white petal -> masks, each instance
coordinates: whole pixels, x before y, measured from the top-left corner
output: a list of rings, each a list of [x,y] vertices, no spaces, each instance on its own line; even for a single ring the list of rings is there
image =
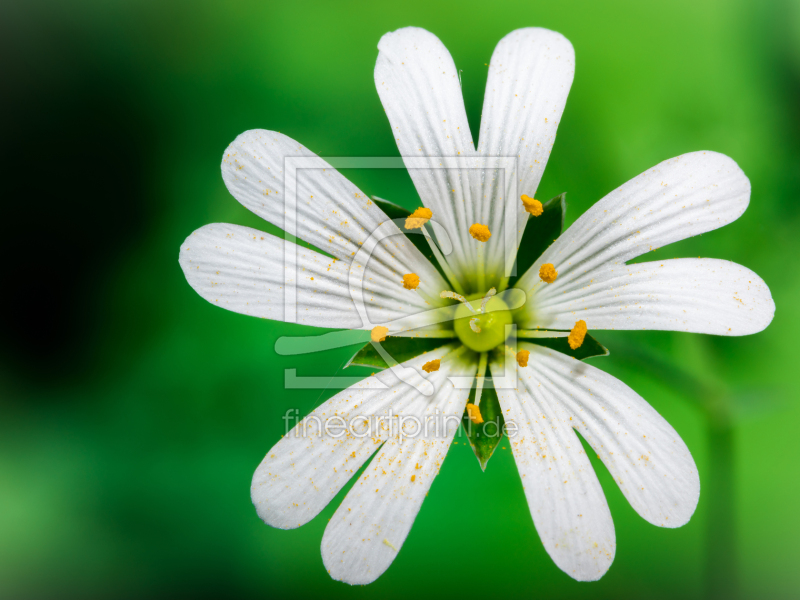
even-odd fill
[[[332,578],[352,584],[367,584],[378,578],[391,564],[400,550],[431,485],[439,470],[459,425],[466,405],[467,390],[457,390],[448,382],[440,387],[434,399],[420,402],[403,410],[406,415],[416,415],[420,420],[431,417],[429,434],[403,440],[395,438],[386,442],[358,481],[353,486],[327,526],[322,542],[322,555],[324,563]],[[462,360],[457,364],[448,365],[443,360],[441,370],[448,369],[448,375],[474,376],[477,366],[474,356],[470,361]],[[438,434],[433,425],[438,422],[440,426]]]
[[[548,286],[550,293],[557,294],[559,289],[603,266],[623,263],[639,255],[677,241],[721,227],[733,221],[743,213],[749,203],[750,183],[736,163],[726,156],[712,152],[695,152],[667,160],[646,171],[610,193],[587,211],[549,247],[517,284],[521,289],[529,290],[540,281],[538,274],[541,264],[552,263],[558,272],[558,280]],[[535,310],[535,303],[528,302],[529,310]]]
[[[772,320],[775,308],[769,289],[760,277],[745,267],[724,260],[687,258],[607,267],[572,280],[565,285],[540,286],[537,290],[535,319],[521,322],[526,327],[542,326],[557,329],[571,329],[578,319],[585,320],[589,329],[639,329],[687,331],[720,335],[747,335],[763,330]]]
[[[348,285],[349,264],[345,261],[332,259],[309,249],[253,229],[230,224],[212,224],[200,228],[187,238],[181,247],[179,261],[190,285],[206,300],[229,310],[258,317],[285,321],[285,272],[289,268],[296,274],[296,322],[317,327],[356,328],[370,329],[373,323],[383,323],[431,309],[421,294],[403,288],[401,275],[395,274],[393,278],[383,277],[367,269],[368,276],[356,280],[356,286],[364,289],[364,302],[370,323],[364,323],[356,309]],[[297,251],[296,267],[285,266],[284,255],[288,251]],[[437,328],[447,327],[446,322]]]
[[[254,473],[251,489],[252,500],[261,519],[271,526],[287,529],[301,526],[317,515],[390,435],[388,428],[378,427],[362,437],[364,422],[361,417],[396,415],[420,415],[427,405],[436,405],[438,400],[448,395],[452,385],[445,379],[453,367],[445,357],[441,369],[426,377],[439,392],[435,400],[423,396],[412,387],[398,380],[390,369],[383,371],[337,394],[306,417],[270,450]],[[442,358],[455,347],[449,344],[403,364],[419,370],[424,363],[435,358]],[[463,369],[462,361],[453,359],[457,369]]]
[[[560,403],[559,389],[539,381],[538,372],[530,368],[519,368],[517,389],[497,389],[498,396],[506,423],[514,422],[518,429],[515,435],[509,434],[509,441],[523,484],[525,493],[536,529],[547,551],[557,566],[576,580],[585,581],[597,580],[605,574],[614,559],[616,546],[613,522],[601,487],[580,441],[572,429],[573,423]],[[494,362],[491,371],[496,378],[502,376],[503,368]],[[532,355],[529,365],[535,364]]]
[[[529,364],[532,378],[543,386],[557,391],[558,399],[572,418],[570,424],[582,434],[604,463],[633,508],[650,523],[665,527],[678,527],[688,522],[697,505],[700,489],[698,472],[689,450],[676,431],[639,395],[619,380],[592,366],[541,346],[522,344],[531,354]]]
[[[251,130],[239,135],[223,154],[222,176],[231,194],[248,209],[271,223],[300,238],[341,260],[352,261],[369,238],[388,217],[368,197],[326,162],[295,141],[280,133],[263,130]],[[436,294],[446,287],[438,272],[395,226],[389,223],[388,230],[393,234],[375,248],[370,257],[370,268],[385,276],[415,272],[424,281],[436,282]],[[296,189],[296,223],[292,225],[289,196],[292,189]],[[301,159],[306,161],[292,174],[290,159]]]
[[[477,220],[475,216],[476,199],[473,195],[475,175],[466,170],[434,168],[442,164],[442,157],[475,157],[475,151],[465,111],[457,69],[447,49],[436,36],[423,29],[408,27],[384,35],[379,42],[379,54],[374,71],[375,83],[399,149],[422,201],[433,213],[433,217],[446,229],[453,243],[453,253],[446,259],[460,281],[469,281],[472,275],[468,268],[475,265],[478,243],[469,236],[468,229]],[[421,160],[432,168],[419,168]]]
[[[349,260],[372,231],[388,217],[361,191],[326,162],[294,140],[280,133],[266,130],[250,130],[239,135],[224,152],[221,166],[223,178],[231,194],[248,209],[278,227],[287,230],[287,204],[291,186],[296,182],[297,236],[337,258]],[[309,163],[298,169],[293,179],[291,170],[287,171],[287,160],[303,159]]]
[[[519,243],[528,215],[519,199],[522,194],[534,197],[549,157],[574,76],[575,58],[572,44],[560,33],[540,28],[526,28],[511,32],[500,41],[492,55],[483,107],[478,152],[484,156],[518,157],[518,177],[516,194],[512,195],[508,187],[511,182],[505,181],[506,193],[492,189],[492,183],[500,180],[485,179],[483,196],[497,201],[500,208],[504,202],[513,202],[517,210]],[[496,218],[503,213],[495,207],[488,212]],[[494,251],[503,249],[497,244]],[[498,229],[499,221],[493,226]]]

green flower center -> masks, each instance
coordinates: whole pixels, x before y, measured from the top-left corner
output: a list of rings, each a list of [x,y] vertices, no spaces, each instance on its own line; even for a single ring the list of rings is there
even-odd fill
[[[511,332],[506,326],[512,324],[512,316],[508,305],[502,300],[495,296],[488,300],[485,307],[485,312],[481,312],[482,295],[469,296],[468,301],[476,313],[471,312],[465,304],[459,304],[456,310],[454,320],[454,329],[458,337],[465,346],[477,352],[484,352],[492,349],[503,343]]]

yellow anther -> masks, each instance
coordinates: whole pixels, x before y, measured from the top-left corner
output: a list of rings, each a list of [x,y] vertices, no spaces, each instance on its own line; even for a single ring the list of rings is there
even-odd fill
[[[467,407],[466,406],[469,419],[476,425],[481,424],[484,422],[480,412],[479,407],[468,402]]]
[[[480,412],[479,407],[469,402],[466,407],[469,419],[476,424],[482,424],[484,421]]]
[[[382,342],[385,340],[389,330],[386,326],[375,326],[371,331],[371,340],[374,342]]]
[[[481,242],[486,242],[491,236],[491,232],[487,226],[479,223],[476,223],[470,226],[469,231],[470,235],[475,239]]]
[[[419,207],[410,215],[406,218],[405,227],[408,230],[422,228],[432,217],[432,212],[429,208]]]
[[[558,273],[555,269],[553,264],[547,263],[541,266],[539,271],[539,275],[542,280],[547,283],[552,283],[557,279]]]
[[[516,359],[520,367],[527,367],[530,353],[530,351],[526,350],[521,350],[516,354]]]
[[[410,479],[412,483],[415,481],[416,477],[416,475],[412,475]]]
[[[440,370],[440,359],[436,359],[425,363],[421,368],[428,373],[434,372]]]
[[[541,202],[524,194],[521,196],[521,200],[526,211],[535,217],[540,216],[543,212],[543,206]]]
[[[420,282],[419,276],[413,273],[403,275],[403,285],[405,289],[410,290],[414,290],[419,286]]]
[[[587,333],[587,323],[583,320],[578,320],[568,336],[568,345],[574,350],[581,346]]]

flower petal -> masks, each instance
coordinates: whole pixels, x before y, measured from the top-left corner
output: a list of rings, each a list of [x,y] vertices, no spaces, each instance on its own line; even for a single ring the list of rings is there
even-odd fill
[[[688,522],[695,510],[699,498],[700,484],[697,469],[690,452],[676,431],[639,395],[619,380],[592,366],[541,346],[522,344],[530,352],[531,378],[545,388],[555,390],[561,403],[571,418],[570,424],[581,433],[607,467],[632,507],[648,522],[663,527],[678,527]]]
[[[206,300],[229,310],[262,318],[285,321],[285,274],[288,267],[296,272],[296,309],[294,313],[296,322],[317,327],[358,328],[370,329],[374,323],[384,323],[412,315],[423,319],[431,307],[420,293],[403,290],[402,275],[396,273],[390,279],[368,269],[362,278],[363,270],[357,269],[358,277],[353,282],[357,288],[363,288],[364,305],[370,322],[365,324],[355,307],[348,283],[350,266],[347,261],[332,259],[309,249],[253,229],[230,224],[210,224],[199,229],[189,236],[181,247],[179,261],[189,284]],[[427,279],[419,287],[433,296],[436,292],[436,280]],[[296,252],[296,267],[286,266],[285,255],[287,251]],[[442,323],[437,329],[444,328],[450,324]]]
[[[379,54],[374,71],[375,83],[399,149],[422,201],[433,212],[433,216],[447,231],[453,243],[453,253],[445,258],[460,281],[469,281],[472,276],[469,267],[474,267],[477,254],[477,244],[468,234],[469,227],[476,221],[475,175],[465,169],[439,169],[443,157],[474,158],[475,151],[464,107],[458,73],[449,52],[436,36],[420,28],[408,27],[384,35],[379,42]]]
[[[351,261],[382,223],[391,236],[378,245],[370,255],[371,268],[385,276],[415,272],[422,279],[437,280],[437,295],[444,283],[436,270],[424,257],[389,220],[385,213],[354,185],[322,159],[289,137],[273,131],[253,130],[240,134],[223,154],[222,176],[231,194],[248,209],[273,224],[341,260]],[[296,219],[292,218],[292,198],[295,202]],[[422,270],[412,272],[411,267]]]
[[[585,581],[597,580],[605,574],[614,559],[616,545],[613,521],[600,484],[579,439],[572,429],[573,423],[561,404],[559,389],[539,381],[533,354],[540,347],[532,345],[523,345],[532,353],[528,368],[517,370],[517,389],[496,389],[507,425],[514,422],[517,432],[509,431],[509,439],[536,529],[548,553],[559,568],[576,580]],[[503,376],[503,368],[497,363],[492,363],[492,375],[497,378]]]
[[[594,272],[600,267],[623,263],[635,257],[668,244],[721,227],[733,221],[743,213],[749,202],[751,183],[732,159],[714,152],[695,152],[667,160],[641,174],[610,193],[588,210],[554,242],[520,279],[516,286],[529,292],[539,281],[538,273],[541,264],[552,263],[558,272],[558,280],[548,286],[548,293],[557,294],[574,280]],[[529,311],[535,310],[535,302],[528,302]]]
[[[615,265],[582,275],[557,288],[553,285],[537,290],[535,318],[528,318],[523,324],[558,329],[570,329],[578,319],[584,320],[590,329],[638,329],[687,331],[720,335],[747,335],[763,330],[773,319],[775,307],[769,289],[760,277],[745,267],[725,260],[685,258],[628,265]]]
[[[449,381],[440,386],[433,400],[421,399],[403,410],[404,415],[415,415],[425,426],[430,425],[429,431],[419,436],[402,439],[394,438],[386,442],[358,481],[353,486],[327,526],[322,542],[322,555],[324,563],[332,578],[352,584],[367,584],[378,578],[391,564],[400,550],[432,483],[438,472],[460,423],[466,405],[468,390],[456,390]],[[446,363],[446,358],[437,374],[446,369],[449,375],[474,377],[478,364],[473,354],[469,357]],[[430,353],[422,357],[427,360],[435,357]]]
[[[350,259],[373,230],[388,217],[360,190],[326,162],[294,140],[280,133],[266,130],[250,130],[239,135],[224,152],[221,166],[223,179],[231,194],[247,208],[267,221],[287,231],[291,224],[287,211],[292,189],[296,190],[296,207],[297,211],[296,236],[340,259]],[[290,160],[303,160],[303,164],[294,171],[291,167]]]
[[[486,198],[498,205],[488,207],[487,213],[494,220],[489,229],[500,231],[504,202],[513,202],[516,208],[518,225],[517,245],[521,238],[528,215],[519,199],[522,194],[534,197],[549,157],[574,76],[575,58],[572,44],[562,34],[542,28],[524,28],[509,33],[497,45],[491,59],[483,107],[478,152],[484,156],[519,157],[516,195],[510,192],[510,181],[505,181],[506,190],[496,189],[503,178],[484,178],[484,191],[480,198]],[[502,250],[502,246],[496,243],[492,254]],[[494,263],[500,257],[492,257]]]
[[[299,527],[314,518],[333,498],[356,472],[390,436],[389,428],[375,426],[369,431],[364,430],[366,423],[361,417],[370,418],[389,415],[420,416],[426,407],[437,403],[423,396],[413,387],[398,380],[391,370],[385,370],[337,394],[315,410],[289,432],[270,450],[254,473],[251,489],[251,496],[259,517],[271,526],[286,529]],[[450,366],[444,356],[456,346],[447,345],[402,364],[420,371],[423,364],[432,357],[443,359],[443,368],[427,377],[438,391],[437,399],[449,396],[452,385],[446,380]],[[462,369],[461,362],[453,360],[458,369]]]

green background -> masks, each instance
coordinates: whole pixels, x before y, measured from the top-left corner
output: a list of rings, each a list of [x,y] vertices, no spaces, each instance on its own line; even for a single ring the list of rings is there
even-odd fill
[[[800,201],[800,5],[796,2],[431,2],[395,3],[142,1],[4,2],[0,8],[0,62],[2,66],[3,274],[0,386],[0,597],[15,598],[228,596],[358,598],[526,597],[531,598],[795,598],[800,594],[798,392]],[[555,567],[536,536],[509,449],[499,449],[483,474],[467,444],[454,445],[397,560],[374,585],[356,589],[330,579],[322,566],[318,544],[341,495],[312,522],[296,531],[273,530],[259,521],[248,497],[251,473],[283,431],[282,415],[295,407],[304,415],[325,398],[321,390],[283,390],[283,369],[293,366],[300,375],[332,375],[349,356],[347,349],[300,357],[278,357],[273,348],[278,336],[310,333],[306,329],[233,314],[205,303],[186,283],[177,261],[181,241],[207,222],[237,223],[273,231],[229,196],[220,175],[221,152],[240,132],[254,128],[278,129],[323,156],[397,156],[397,151],[372,76],[380,35],[410,24],[430,29],[448,46],[460,70],[472,132],[477,136],[488,61],[497,40],[515,28],[540,25],[566,34],[576,49],[576,77],[537,198],[568,192],[569,223],[610,190],[664,159],[695,150],[716,150],[734,158],[753,182],[750,209],[729,227],[659,250],[656,257],[701,256],[730,259],[754,270],[769,284],[778,310],[767,331],[740,339],[662,332],[597,332],[612,356],[590,360],[635,388],[677,429],[695,456],[702,482],[701,503],[689,524],[678,530],[657,529],[635,515],[602,465],[596,466],[615,521],[618,548],[613,566],[600,582],[578,584]],[[405,171],[348,171],[362,190],[414,208],[419,203]]]

